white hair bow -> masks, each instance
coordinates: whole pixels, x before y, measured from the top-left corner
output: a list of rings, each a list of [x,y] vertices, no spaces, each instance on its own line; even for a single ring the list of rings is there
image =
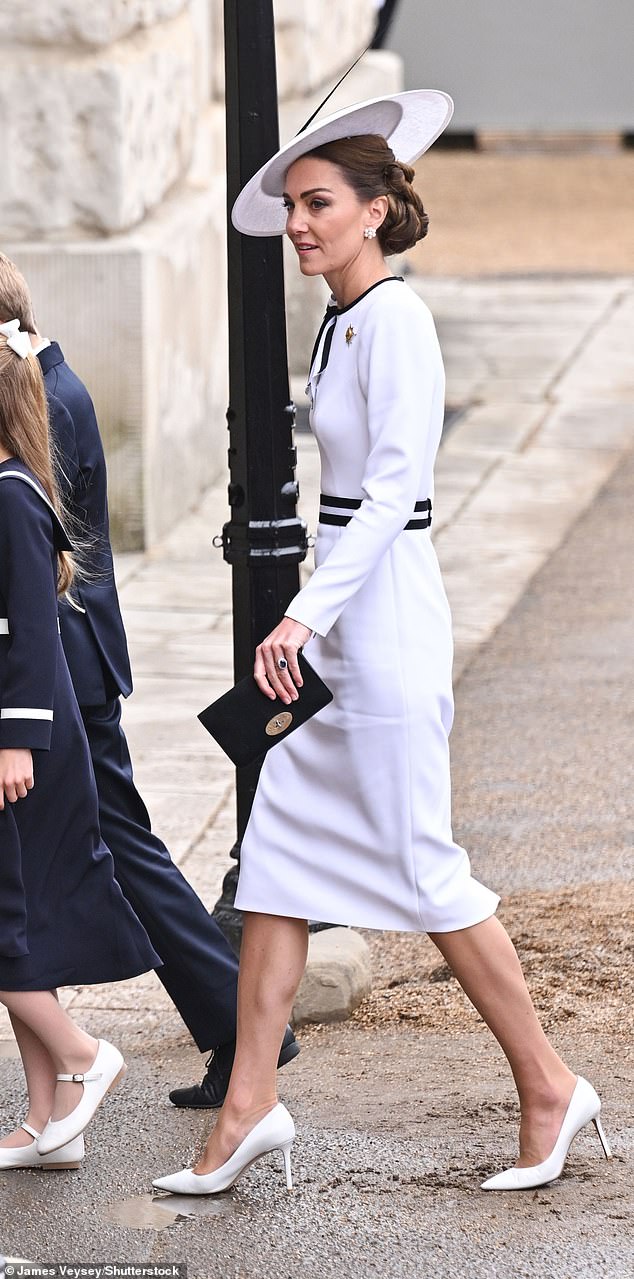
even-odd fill
[[[0,324],[0,332],[6,336],[8,345],[22,358],[26,358],[31,352],[32,348],[29,332],[20,331],[20,323],[19,319],[14,319],[8,322]]]

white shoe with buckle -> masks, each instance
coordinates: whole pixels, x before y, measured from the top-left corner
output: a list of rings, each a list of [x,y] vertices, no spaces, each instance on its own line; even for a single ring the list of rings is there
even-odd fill
[[[113,1088],[127,1070],[122,1054],[111,1044],[104,1040],[99,1040],[99,1047],[93,1064],[87,1072],[70,1074],[57,1074],[57,1081],[83,1084],[83,1093],[80,1102],[68,1115],[58,1121],[50,1119],[37,1143],[38,1152],[43,1155],[58,1150],[83,1132],[108,1091]]]
[[[61,1148],[44,1155],[39,1153],[36,1143],[40,1136],[39,1132],[25,1122],[20,1127],[34,1139],[30,1144],[18,1147],[0,1147],[0,1171],[25,1168],[39,1168],[47,1170],[78,1169],[85,1155],[83,1134],[80,1134]]]

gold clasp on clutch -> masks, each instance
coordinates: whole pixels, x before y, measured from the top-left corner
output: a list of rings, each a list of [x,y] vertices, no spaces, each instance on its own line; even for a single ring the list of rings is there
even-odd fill
[[[276,736],[285,731],[291,724],[293,720],[292,713],[285,711],[275,716],[266,724],[265,731],[268,736]]]

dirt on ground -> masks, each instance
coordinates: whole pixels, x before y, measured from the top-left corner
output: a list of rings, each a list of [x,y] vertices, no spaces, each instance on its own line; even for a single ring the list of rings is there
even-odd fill
[[[416,184],[430,217],[430,235],[407,256],[412,268],[426,275],[483,275],[573,272],[630,274],[634,269],[634,149],[608,152],[501,154],[444,151],[437,149],[424,156],[418,164]]]
[[[498,915],[514,941],[540,1018],[548,1031],[567,1029],[632,1043],[634,1035],[634,885],[619,883],[582,886],[555,892],[524,892],[506,897]],[[431,941],[421,934],[373,933],[364,933],[372,952],[373,990],[353,1015],[354,1023],[367,1029],[404,1023],[445,1034],[473,1029],[474,1010]]]

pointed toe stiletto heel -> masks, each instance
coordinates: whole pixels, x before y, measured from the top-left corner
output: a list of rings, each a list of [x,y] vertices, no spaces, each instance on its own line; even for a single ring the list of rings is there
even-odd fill
[[[230,1158],[219,1168],[208,1174],[196,1174],[192,1168],[154,1180],[152,1184],[155,1188],[177,1194],[204,1195],[215,1194],[230,1188],[245,1171],[260,1157],[279,1149],[283,1154],[287,1188],[292,1190],[292,1177],[290,1153],[295,1135],[295,1127],[292,1117],[282,1104],[278,1103],[247,1135]]]
[[[27,1146],[11,1148],[0,1148],[0,1171],[5,1171],[25,1168],[49,1170],[63,1170],[79,1168],[85,1153],[83,1134],[81,1134],[62,1147],[49,1154],[41,1155],[37,1148],[37,1142],[41,1134],[25,1122],[21,1126],[34,1140]]]
[[[37,1143],[38,1152],[43,1155],[57,1150],[78,1136],[87,1126],[108,1091],[112,1090],[125,1073],[126,1067],[122,1054],[111,1044],[104,1040],[99,1040],[99,1047],[92,1067],[84,1073],[66,1074],[57,1075],[57,1081],[81,1083],[83,1087],[82,1098],[76,1107],[62,1119],[49,1121]]]
[[[601,1106],[600,1099],[590,1083],[579,1075],[561,1126],[555,1146],[546,1160],[535,1166],[510,1168],[486,1180],[480,1187],[484,1190],[516,1190],[529,1189],[548,1184],[559,1177],[563,1169],[571,1143],[579,1131],[590,1122],[593,1122],[601,1142],[606,1159],[611,1159],[611,1151],[599,1117]]]
[[[286,1186],[289,1191],[293,1190],[292,1172],[291,1163],[291,1150],[293,1142],[290,1140],[285,1144],[280,1147],[282,1153],[284,1164],[284,1168],[286,1180]]]

